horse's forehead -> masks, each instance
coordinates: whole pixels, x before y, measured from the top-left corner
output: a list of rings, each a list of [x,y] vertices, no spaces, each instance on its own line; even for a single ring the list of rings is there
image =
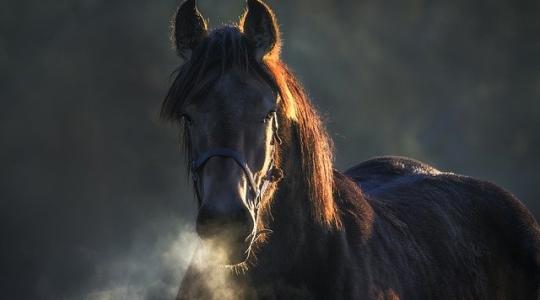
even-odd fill
[[[250,111],[259,108],[264,109],[272,102],[273,92],[267,84],[261,79],[244,72],[236,70],[233,70],[224,74],[211,89],[211,94],[215,105],[220,106],[225,109],[229,108],[233,111],[239,112]]]

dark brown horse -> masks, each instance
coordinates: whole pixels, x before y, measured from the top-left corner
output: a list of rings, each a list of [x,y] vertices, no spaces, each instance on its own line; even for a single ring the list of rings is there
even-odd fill
[[[193,0],[188,0],[179,7],[174,24],[174,38],[179,55],[184,59],[162,108],[163,117],[183,123],[185,147],[198,203],[197,230],[202,242],[181,285],[177,299],[537,299],[539,284],[539,228],[533,217],[515,197],[492,183],[441,171],[420,162],[401,157],[384,157],[368,160],[342,173],[333,169],[331,143],[316,112],[300,85],[279,58],[280,36],[273,12],[260,0],[249,0],[247,11],[238,26],[227,26],[209,31]]]

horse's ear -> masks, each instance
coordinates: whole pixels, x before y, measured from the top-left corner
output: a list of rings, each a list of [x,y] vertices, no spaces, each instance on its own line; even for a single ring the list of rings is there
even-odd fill
[[[255,56],[258,60],[262,60],[266,56],[278,56],[279,54],[281,43],[279,30],[274,13],[266,4],[259,0],[247,0],[247,10],[241,19],[240,26],[245,36],[255,49]]]
[[[172,37],[179,56],[186,60],[189,59],[193,50],[207,35],[207,24],[205,20],[198,10],[195,4],[195,0],[185,0],[178,8],[173,24],[173,33]]]

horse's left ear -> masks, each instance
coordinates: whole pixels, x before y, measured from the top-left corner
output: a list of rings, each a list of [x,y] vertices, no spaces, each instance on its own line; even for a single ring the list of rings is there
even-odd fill
[[[281,43],[280,34],[274,13],[266,4],[259,0],[247,0],[247,10],[241,19],[240,23],[240,27],[248,40],[254,48],[255,52],[255,56],[260,62],[265,56],[274,57],[280,56],[279,55]]]

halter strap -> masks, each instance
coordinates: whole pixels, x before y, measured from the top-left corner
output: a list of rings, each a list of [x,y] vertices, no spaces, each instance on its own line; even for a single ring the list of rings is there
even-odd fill
[[[253,195],[252,201],[247,202],[257,209],[262,196],[265,192],[272,181],[276,181],[273,175],[274,171],[274,154],[276,146],[275,144],[281,144],[282,142],[278,134],[278,125],[276,112],[274,112],[272,118],[272,128],[273,132],[272,143],[271,159],[269,167],[259,188],[255,182],[253,174],[242,153],[236,150],[229,148],[217,148],[211,149],[203,153],[197,158],[192,161],[191,166],[191,173],[197,200],[202,204],[202,200],[198,185],[198,173],[208,160],[213,157],[224,157],[233,159],[241,168],[247,178],[249,187]]]
[[[235,150],[228,148],[215,148],[201,154],[198,159],[192,161],[191,171],[194,176],[194,181],[197,181],[197,172],[210,158],[218,156],[219,157],[231,158],[240,166],[247,178],[251,190],[254,194],[255,198],[259,198],[260,191],[255,183],[252,171],[250,169],[246,161],[241,153]]]

